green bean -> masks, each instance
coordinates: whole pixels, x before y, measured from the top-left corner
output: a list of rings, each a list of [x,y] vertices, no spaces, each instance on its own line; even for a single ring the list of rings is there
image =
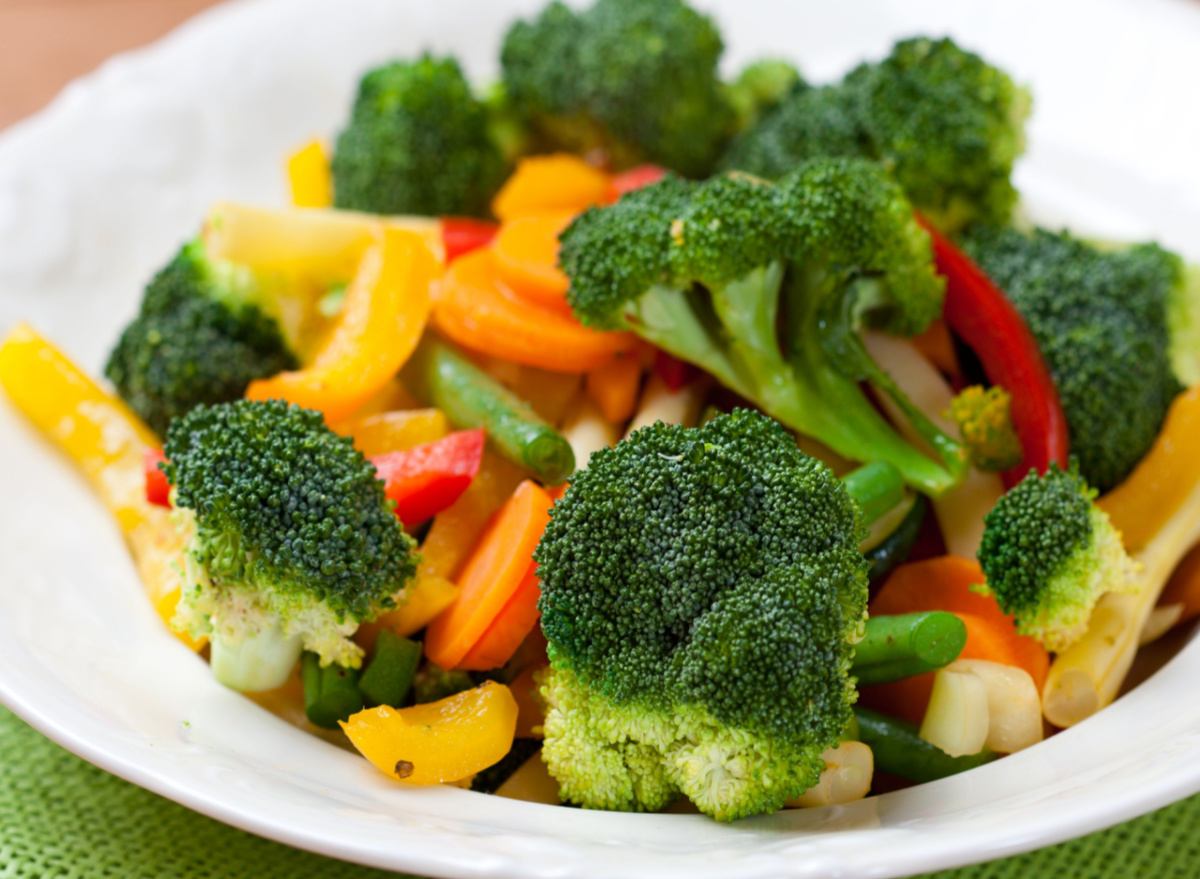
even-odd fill
[[[905,517],[895,529],[872,548],[864,552],[864,556],[871,565],[868,576],[872,586],[882,582],[896,567],[908,558],[920,534],[928,508],[928,502],[923,495],[917,494],[914,502]]]
[[[305,713],[311,723],[319,727],[336,729],[339,721],[344,721],[363,707],[363,701],[357,686],[358,671],[333,664],[322,668],[317,653],[305,652],[302,658],[301,673],[304,690]]]
[[[386,629],[381,629],[376,639],[373,658],[363,673],[358,683],[359,690],[370,704],[400,707],[411,690],[422,651],[422,644],[397,635]]]
[[[402,371],[401,380],[411,392],[428,404],[440,409],[455,426],[465,429],[482,427],[498,452],[515,463],[530,470],[549,485],[562,484],[575,469],[574,455],[567,440],[535,414],[530,405],[505,388],[472,363],[448,343],[427,333]]]
[[[872,749],[876,770],[921,783],[932,781],[962,772],[995,760],[999,756],[994,752],[986,749],[972,755],[953,757],[919,737],[917,727],[909,723],[862,708],[854,708],[859,724],[860,740]]]
[[[959,617],[949,612],[934,611],[901,615],[872,617],[867,621],[865,637],[856,644],[852,671],[857,677],[860,686],[891,682],[938,669],[957,659],[966,643],[966,626]]]
[[[876,461],[864,465],[840,478],[851,497],[861,506],[865,525],[870,524],[885,514],[903,500],[905,486],[902,475],[895,466],[885,461]]]

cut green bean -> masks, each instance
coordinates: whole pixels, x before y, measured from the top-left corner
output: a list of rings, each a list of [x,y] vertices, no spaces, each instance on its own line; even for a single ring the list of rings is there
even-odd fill
[[[363,707],[363,700],[357,685],[359,676],[357,671],[334,664],[322,668],[317,654],[305,651],[302,658],[301,673],[304,690],[305,713],[311,723],[319,727],[336,729],[339,721],[344,721]]]
[[[902,474],[895,466],[885,461],[875,461],[864,465],[842,477],[841,480],[850,495],[859,505],[863,512],[864,524],[870,524],[885,514],[904,499],[905,484]]]
[[[901,615],[872,617],[867,621],[865,637],[856,644],[852,671],[861,686],[891,682],[942,668],[957,659],[966,643],[967,631],[961,619],[952,613],[935,611]]]
[[[917,726],[862,708],[854,708],[859,724],[860,740],[872,749],[876,770],[920,783],[937,780],[989,763],[999,757],[996,753],[986,749],[974,755],[952,757],[919,737]]]
[[[896,567],[908,558],[920,534],[928,509],[928,502],[924,495],[917,494],[913,503],[908,512],[895,530],[873,547],[863,553],[871,566],[868,575],[872,586],[882,582]]]
[[[526,402],[505,388],[472,363],[448,343],[427,333],[402,371],[401,380],[410,391],[426,403],[440,409],[455,427],[466,429],[482,427],[496,450],[506,458],[531,471],[549,485],[562,484],[575,469],[574,454],[566,439],[538,416]]]
[[[370,704],[400,707],[411,690],[422,652],[422,644],[397,635],[386,629],[381,629],[376,639],[373,658],[363,673],[358,683],[359,690]]]

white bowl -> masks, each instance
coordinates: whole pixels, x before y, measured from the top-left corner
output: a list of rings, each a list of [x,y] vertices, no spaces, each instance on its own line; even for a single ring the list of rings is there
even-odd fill
[[[724,826],[698,816],[600,813],[519,803],[453,789],[410,790],[387,780],[364,760],[299,731],[214,682],[203,663],[170,636],[145,601],[118,532],[78,474],[6,404],[0,408],[0,700],[44,733],[89,760],[129,780],[223,821],[290,844],[354,861],[427,875],[467,877],[887,877],[993,858],[1046,845],[1133,817],[1200,789],[1199,644],[1188,646],[1164,669],[1096,717],[1034,748],[958,777],[836,808],[782,813]],[[145,279],[194,231],[207,206],[220,197],[283,204],[282,155],[308,137],[333,133],[345,118],[358,74],[376,62],[430,48],[457,52],[477,79],[494,75],[497,44],[510,18],[543,2],[257,0],[218,7],[150,49],[120,57],[69,89],[50,109],[0,137],[0,329],[28,317],[94,372],[134,307]],[[1044,0],[803,3],[732,0],[711,4],[726,31],[730,68],[764,52],[797,59],[813,79],[832,79],[859,58],[882,56],[895,37],[947,32],[1033,86],[1038,103],[1017,180],[1034,217],[1113,237],[1151,237],[1200,258],[1200,5],[1180,0]]]

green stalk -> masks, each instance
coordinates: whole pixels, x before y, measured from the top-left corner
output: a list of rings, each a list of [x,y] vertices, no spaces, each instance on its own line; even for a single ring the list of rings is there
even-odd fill
[[[215,678],[227,687],[243,692],[257,692],[282,686],[289,678],[301,654],[303,642],[299,636],[285,636],[277,625],[245,638],[232,647],[214,636],[211,642],[210,665]]]
[[[863,516],[863,524],[869,526],[903,501],[905,497],[905,486],[903,476],[895,466],[885,461],[876,461],[863,465],[840,479],[850,495],[860,506]]]
[[[942,668],[957,659],[966,643],[967,631],[962,619],[951,613],[935,611],[902,615],[872,617],[867,620],[865,636],[856,644],[852,672],[858,679],[859,686],[887,683]]]
[[[859,723],[859,739],[872,748],[876,770],[884,772],[919,783],[937,780],[980,766],[997,759],[998,754],[985,749],[977,754],[958,757],[951,757],[943,751],[919,737],[917,727],[906,722],[857,706],[854,711]]]

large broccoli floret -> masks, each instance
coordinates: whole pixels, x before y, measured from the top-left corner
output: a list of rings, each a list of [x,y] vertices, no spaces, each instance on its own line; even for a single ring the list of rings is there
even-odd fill
[[[1180,283],[1182,267],[1178,258],[1153,244],[1103,252],[1066,234],[1037,230],[1028,235],[1010,228],[974,227],[963,241],[966,250],[1013,303],[1031,329],[1054,380],[1067,420],[1071,452],[1078,458],[1080,472],[1091,485],[1104,492],[1121,482],[1150,448],[1180,387],[1173,373],[1168,348],[1167,304],[1173,288]]]
[[[916,207],[939,227],[952,232],[975,220],[1004,222],[1017,197],[1009,179],[1014,161],[1023,149],[1023,125],[1030,104],[1028,95],[1004,73],[946,39],[917,38],[899,42],[885,61],[856,68],[838,85],[795,94],[734,141],[722,164],[771,178],[780,176],[800,161],[818,155],[867,156],[880,160],[892,171]]]
[[[332,161],[335,206],[381,214],[456,215],[483,216],[505,173],[500,148],[490,139],[486,109],[472,93],[455,59],[424,56],[416,61],[392,63],[368,72],[362,79],[349,124],[338,137]]]
[[[1016,618],[1019,632],[1037,638],[1048,650],[1059,653],[1084,634],[1095,602],[1106,592],[1132,592],[1137,590],[1136,569],[1124,550],[1120,533],[1113,527],[1106,514],[1092,503],[1096,493],[1074,469],[1065,472],[1052,463],[1045,476],[1033,472],[1007,493],[985,517],[985,528],[978,555],[987,580],[986,591],[995,595],[1002,610]]]
[[[524,114],[548,148],[563,148],[579,152],[602,147],[618,168],[651,161],[693,177],[708,173],[734,124],[734,114],[717,75],[717,64],[724,47],[714,23],[679,0],[599,0],[578,15],[559,2],[551,3],[537,19],[514,23],[505,39],[501,55],[504,85],[513,104]]]
[[[565,799],[592,809],[655,810],[682,794],[708,814],[725,821],[773,810],[815,784],[824,766],[820,756],[851,722],[855,689],[849,673],[854,643],[864,631],[867,567],[857,546],[867,531],[857,504],[824,464],[803,454],[778,422],[741,409],[694,429],[658,423],[591,457],[558,504],[535,554],[542,590],[542,623],[553,662],[542,691],[547,703],[543,756]]]
[[[856,330],[864,324],[906,336],[922,331],[940,312],[943,286],[933,270],[929,238],[913,219],[910,204],[878,165],[865,160],[823,159],[804,164],[773,185],[745,175],[721,176],[696,185],[673,177],[626,195],[613,206],[585,211],[561,236],[560,260],[571,281],[568,298],[583,323],[607,329],[631,329],[655,345],[702,368],[785,424],[817,439],[853,461],[884,460],[896,466],[910,483],[934,495],[950,489],[966,471],[964,451],[923,417],[866,353]],[[894,398],[917,430],[936,448],[941,460],[935,462],[900,437],[859,388],[864,379]]]
[[[293,670],[302,648],[318,653],[322,662],[358,668],[363,652],[347,638],[359,625],[394,604],[415,572],[414,541],[403,532],[372,466],[346,437],[340,437],[325,426],[322,414],[279,401],[244,401],[199,407],[172,423],[164,450],[169,462],[165,471],[188,532],[183,591],[175,623],[197,637],[206,635],[211,639],[214,675],[234,689],[255,690],[279,686]]]
[[[125,328],[104,369],[121,397],[160,435],[165,435],[170,421],[200,404],[225,402],[241,398],[250,382],[298,366],[276,321],[265,311],[266,298],[252,271],[225,261],[209,259],[202,240],[190,242],[148,285],[137,317]]]

